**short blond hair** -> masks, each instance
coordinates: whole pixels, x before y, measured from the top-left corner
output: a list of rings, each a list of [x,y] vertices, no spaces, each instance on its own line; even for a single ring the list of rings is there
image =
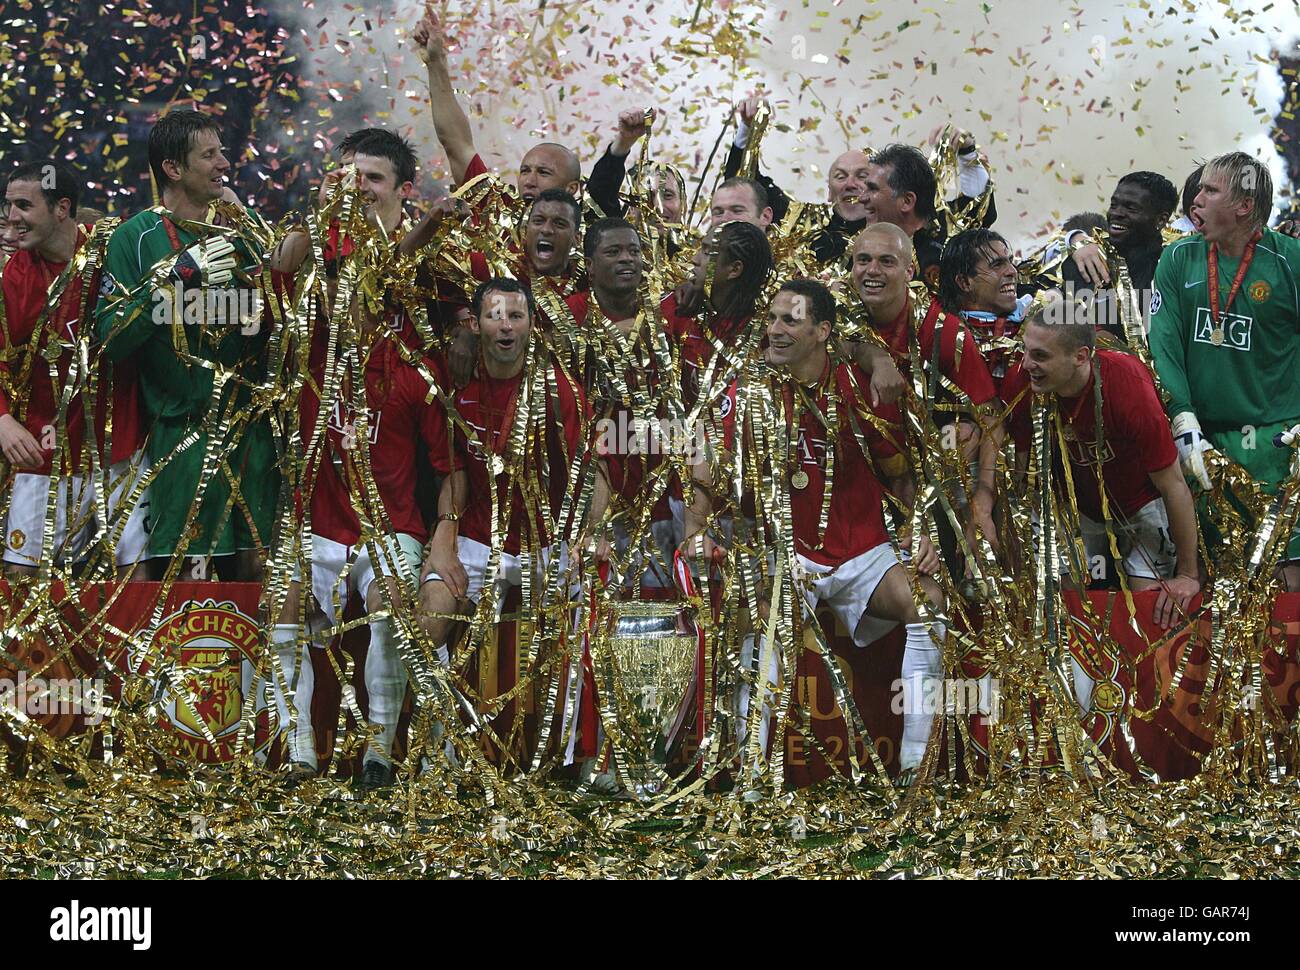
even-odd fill
[[[1253,203],[1251,219],[1257,229],[1265,228],[1272,213],[1274,191],[1272,178],[1266,166],[1253,157],[1243,152],[1233,152],[1218,156],[1207,163],[1202,174],[1202,185],[1208,177],[1222,177],[1230,199],[1234,203],[1249,200]]]

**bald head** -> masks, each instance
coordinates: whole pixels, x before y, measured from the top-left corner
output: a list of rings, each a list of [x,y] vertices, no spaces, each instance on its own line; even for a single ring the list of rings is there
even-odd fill
[[[545,190],[554,188],[563,190],[576,197],[581,191],[581,167],[577,154],[566,147],[555,143],[542,143],[529,150],[522,159],[517,183],[518,192],[525,202],[531,203]]]
[[[856,168],[860,168],[869,163],[869,154],[858,150],[848,150],[836,158],[831,167],[832,174],[838,169],[850,171]]]
[[[841,217],[852,223],[865,218],[865,209],[860,201],[865,193],[870,162],[868,154],[854,149],[839,155],[832,164],[828,174],[828,199]]]
[[[878,244],[892,244],[896,249],[898,256],[910,265],[913,254],[913,245],[911,237],[899,227],[891,223],[882,223],[869,225],[859,233],[854,243],[854,253],[874,241]]]
[[[913,249],[911,239],[898,227],[888,223],[874,223],[865,228],[855,239],[852,249],[851,273],[855,289],[872,318],[880,326],[888,325],[906,306],[909,282],[912,276],[912,259]]]

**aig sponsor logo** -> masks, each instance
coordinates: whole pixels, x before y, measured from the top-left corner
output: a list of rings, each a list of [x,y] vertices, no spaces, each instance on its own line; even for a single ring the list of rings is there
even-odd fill
[[[1201,307],[1197,309],[1193,337],[1194,342],[1246,352],[1250,352],[1253,319],[1245,316],[1224,313],[1221,317],[1221,329],[1215,329],[1209,308]]]
[[[1109,462],[1116,456],[1108,441],[1103,441],[1099,443],[1081,441],[1070,435],[1066,435],[1066,443],[1072,462],[1077,465],[1102,464]]]
[[[341,402],[336,402],[329,419],[329,429],[342,437],[342,444],[345,450],[355,450],[357,438],[357,423],[355,414],[350,406],[346,406]],[[381,409],[367,409],[368,427],[367,436],[369,445],[373,446],[377,444],[382,413]]]

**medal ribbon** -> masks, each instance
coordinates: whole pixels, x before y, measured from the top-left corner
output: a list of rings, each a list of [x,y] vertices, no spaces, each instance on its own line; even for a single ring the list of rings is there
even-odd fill
[[[1207,263],[1208,285],[1210,292],[1210,308],[1214,331],[1221,332],[1222,328],[1220,323],[1221,311],[1219,301],[1218,249],[1217,243],[1210,243]],[[1253,260],[1257,243],[1262,236],[1262,232],[1256,231],[1247,244],[1239,266],[1231,286],[1226,303],[1226,308],[1230,309],[1241,287],[1247,272]]]

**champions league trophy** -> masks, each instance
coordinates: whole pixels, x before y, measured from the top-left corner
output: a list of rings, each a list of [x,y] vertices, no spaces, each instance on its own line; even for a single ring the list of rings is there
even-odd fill
[[[689,615],[689,603],[678,600],[652,601],[603,599],[591,643],[603,728],[612,750],[617,773],[630,792],[642,799],[661,794],[673,784],[668,769],[670,739],[687,719],[684,710],[696,693],[691,691],[700,643],[699,633]]]

